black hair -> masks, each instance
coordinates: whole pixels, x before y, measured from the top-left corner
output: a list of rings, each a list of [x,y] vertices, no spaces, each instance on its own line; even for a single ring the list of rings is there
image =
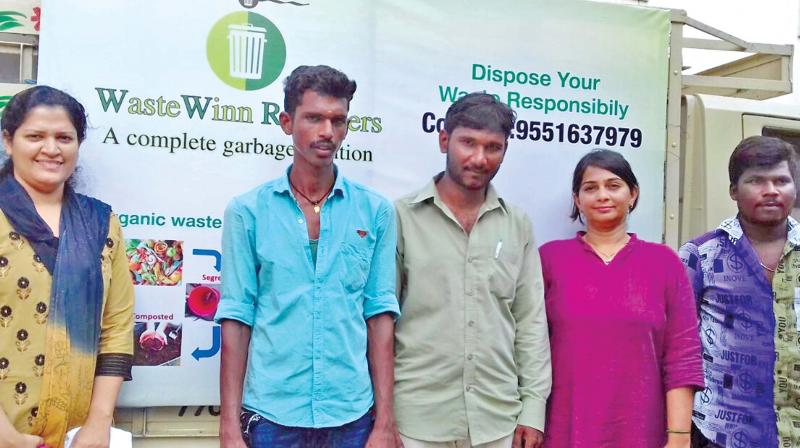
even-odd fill
[[[311,66],[301,65],[294,69],[284,82],[284,109],[289,115],[293,115],[306,90],[311,90],[321,95],[346,99],[349,106],[357,87],[356,82],[340,71],[331,67],[324,65]]]
[[[639,183],[628,161],[619,153],[614,151],[603,149],[595,149],[584,155],[578,162],[573,173],[572,188],[573,195],[577,196],[580,190],[584,174],[587,168],[592,166],[609,171],[622,179],[631,191],[639,191]],[[578,220],[583,222],[576,204],[573,199],[572,212],[570,216],[573,221]],[[638,195],[630,209],[630,211],[635,209],[638,203]]]
[[[87,117],[83,105],[70,95],[63,91],[46,85],[38,85],[18,93],[11,98],[6,107],[0,120],[0,127],[4,136],[13,139],[15,133],[26,119],[31,110],[39,106],[62,107],[66,112],[77,133],[77,137],[79,144],[83,142],[86,136],[87,128]],[[0,178],[13,174],[13,163],[9,157],[0,170]],[[67,181],[68,185],[73,186],[75,182],[71,177]]]
[[[736,147],[730,157],[728,169],[730,185],[735,186],[743,173],[750,168],[771,168],[786,160],[793,179],[796,175],[796,155],[794,146],[780,138],[760,136],[751,136],[741,141]]]
[[[502,133],[508,139],[515,123],[516,113],[507,105],[498,100],[495,96],[481,92],[474,92],[461,97],[450,106],[446,113],[444,124],[445,131],[450,134],[458,127]]]

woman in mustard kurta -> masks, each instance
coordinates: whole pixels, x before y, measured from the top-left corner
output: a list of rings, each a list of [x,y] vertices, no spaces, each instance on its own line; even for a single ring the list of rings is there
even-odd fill
[[[0,172],[0,447],[62,447],[66,431],[81,426],[71,447],[107,447],[113,412],[122,381],[130,379],[133,348],[133,290],[119,222],[107,204],[75,192],[71,184],[80,145],[86,135],[86,116],[81,104],[64,92],[45,86],[37,86],[17,94],[8,103],[1,121],[4,147],[9,158]]]

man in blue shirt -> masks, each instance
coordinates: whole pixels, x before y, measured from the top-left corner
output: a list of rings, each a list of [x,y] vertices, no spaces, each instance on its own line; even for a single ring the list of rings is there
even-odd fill
[[[699,315],[706,388],[695,395],[693,415],[693,448],[771,448],[800,446],[800,339],[797,334],[800,311],[800,225],[789,215],[796,201],[796,164],[793,146],[777,138],[754,136],[744,139],[734,150],[729,161],[730,196],[737,204],[738,214],[722,222],[719,227],[684,244],[679,251],[695,291]]]
[[[282,130],[293,138],[293,162],[286,174],[234,199],[226,209],[223,236],[223,295],[215,318],[222,326],[221,399],[220,441],[223,448],[244,448],[246,438],[252,448],[280,446],[328,447],[397,446],[393,407],[393,330],[399,309],[395,293],[395,265],[396,227],[394,210],[387,200],[366,187],[346,180],[332,162],[347,132],[347,112],[357,84],[339,71],[326,66],[299,66],[285,81],[284,111],[279,116]]]

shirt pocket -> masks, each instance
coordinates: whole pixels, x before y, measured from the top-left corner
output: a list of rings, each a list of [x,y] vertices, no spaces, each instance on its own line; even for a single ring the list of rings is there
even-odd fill
[[[343,243],[341,250],[341,255],[340,259],[342,272],[343,285],[347,292],[360,292],[365,288],[369,275],[371,262],[374,250],[374,237],[368,235],[357,240],[348,240]]]
[[[487,275],[489,291],[496,299],[506,301],[512,301],[514,298],[522,262],[522,249],[505,244],[498,246],[493,246],[488,251]]]

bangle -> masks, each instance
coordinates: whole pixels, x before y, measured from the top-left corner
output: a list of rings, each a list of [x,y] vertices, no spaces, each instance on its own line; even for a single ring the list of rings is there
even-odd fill
[[[682,435],[687,434],[691,434],[691,431],[689,430],[677,430],[667,429],[666,432],[668,434],[678,434]]]

